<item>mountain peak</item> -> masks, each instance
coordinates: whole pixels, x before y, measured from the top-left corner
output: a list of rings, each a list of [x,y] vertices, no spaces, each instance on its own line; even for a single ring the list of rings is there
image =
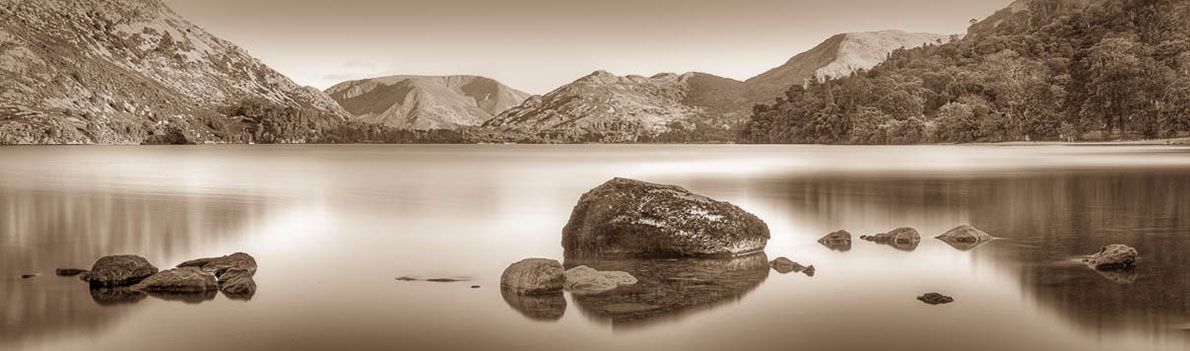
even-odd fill
[[[884,61],[892,51],[903,48],[912,48],[935,42],[948,40],[949,36],[929,33],[912,33],[900,30],[891,29],[878,31],[842,33],[832,36],[811,50],[795,55],[784,64],[746,81],[750,86],[750,94],[758,102],[764,102],[782,96],[789,87],[802,84],[811,79],[820,80],[847,76],[858,70],[869,69]]]
[[[383,77],[350,81],[338,84],[326,90],[327,94],[341,105],[358,120],[407,129],[450,129],[481,124],[507,109],[522,103],[530,94],[510,88],[491,78],[471,75],[432,76],[412,75],[396,75]]]

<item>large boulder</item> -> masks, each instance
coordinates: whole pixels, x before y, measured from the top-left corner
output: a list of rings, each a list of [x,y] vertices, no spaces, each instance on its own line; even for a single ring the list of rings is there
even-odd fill
[[[149,292],[155,292],[181,294],[190,293],[198,293],[210,291],[214,291],[218,289],[217,278],[211,273],[195,267],[185,267],[165,270],[155,274],[143,280],[132,286],[133,290]]]
[[[970,225],[964,224],[951,229],[935,238],[945,242],[955,248],[961,250],[966,251],[970,250],[995,239],[994,237],[989,234]]]
[[[900,250],[909,251],[914,251],[920,242],[920,235],[917,230],[913,228],[904,227],[895,229],[886,233],[880,233],[868,236],[861,236],[861,239],[893,247]]]
[[[90,271],[80,274],[79,279],[89,282],[93,286],[125,286],[137,283],[146,278],[158,272],[158,268],[149,263],[145,258],[134,255],[115,255],[102,257],[94,263]]]
[[[599,271],[587,266],[578,266],[564,272],[565,278],[564,289],[576,294],[590,294],[599,293],[611,290],[623,285],[629,285],[637,283],[637,279],[627,272],[617,271]]]
[[[540,295],[561,292],[565,281],[565,271],[561,263],[551,259],[531,258],[522,260],[511,265],[505,269],[501,277],[501,287],[515,294],[524,295]]]
[[[850,250],[852,245],[852,238],[850,233],[844,230],[840,230],[828,234],[817,241],[819,243],[831,249],[831,250],[845,252]]]
[[[1100,251],[1083,259],[1084,263],[1088,264],[1089,266],[1098,270],[1110,270],[1125,269],[1134,266],[1138,255],[1137,250],[1126,245],[1120,244],[1113,244],[1102,247]]]
[[[615,178],[582,195],[563,230],[563,245],[566,259],[675,258],[728,258],[762,252],[770,236],[768,226],[757,217],[732,204],[704,197],[677,186],[655,184],[631,179]]]

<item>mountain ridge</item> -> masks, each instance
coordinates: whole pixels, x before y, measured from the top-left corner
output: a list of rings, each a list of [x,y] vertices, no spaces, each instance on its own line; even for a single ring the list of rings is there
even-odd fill
[[[479,125],[507,109],[523,102],[530,94],[509,87],[491,78],[472,75],[435,76],[415,75],[394,75],[382,77],[354,80],[337,84],[327,89],[326,93],[360,121],[407,129],[454,129]]]

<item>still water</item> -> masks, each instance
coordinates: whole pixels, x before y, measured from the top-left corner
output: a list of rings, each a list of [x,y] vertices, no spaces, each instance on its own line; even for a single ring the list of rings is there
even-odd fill
[[[729,350],[1189,350],[1190,339],[1190,149],[1141,146],[935,146],[913,147],[735,146],[202,146],[194,147],[17,147],[0,149],[0,350],[455,350]],[[774,235],[766,250],[768,260],[782,255],[818,269],[813,277],[769,271],[761,258],[714,264],[651,264],[621,267],[643,278],[639,286],[599,295],[532,300],[501,296],[498,276],[507,265],[525,257],[561,258],[560,232],[580,194],[617,175],[676,185],[744,207],[766,221]],[[252,253],[261,266],[255,277],[259,290],[249,302],[218,296],[205,301],[146,299],[113,304],[76,279],[53,276],[54,267],[88,267],[103,254],[141,254],[159,267],[237,251]],[[918,228],[924,241],[911,251],[857,240],[848,251],[832,250],[815,240],[840,228],[859,236],[905,226]],[[1102,275],[1074,262],[1110,242],[1132,245],[1142,254],[1135,272]],[[931,237],[968,222],[1001,239],[973,248],[956,248]],[[929,307],[914,298],[932,290],[956,297],[956,303]],[[402,282],[400,276],[466,278],[458,283]],[[625,303],[662,306],[646,312],[620,313]]]

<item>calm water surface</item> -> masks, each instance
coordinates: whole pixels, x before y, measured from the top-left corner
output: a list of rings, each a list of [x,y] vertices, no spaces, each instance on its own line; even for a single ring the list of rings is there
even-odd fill
[[[0,150],[0,350],[200,350],[439,349],[562,350],[647,349],[670,350],[1189,350],[1190,338],[1190,149],[1161,147],[1039,146],[820,147],[680,146],[203,146],[195,147],[19,147]],[[769,272],[761,257],[721,262],[657,262],[619,265],[643,278],[641,285],[601,295],[528,299],[500,294],[499,275],[508,264],[526,257],[561,258],[560,231],[580,194],[616,175],[674,184],[741,206],[763,218],[773,231],[766,258],[785,256],[818,269],[815,277]],[[134,252],[165,268],[191,258],[247,251],[258,258],[258,293],[248,302],[217,296],[205,301],[146,299],[117,304],[76,279],[53,276],[55,267],[88,267],[99,256]],[[849,251],[836,251],[815,242],[826,233],[843,228],[857,235],[915,226],[925,237],[916,248],[896,248],[856,240]],[[1075,263],[1076,258],[1111,242],[1135,246],[1142,256],[1135,272],[1102,274]],[[968,222],[1002,239],[974,248],[956,248],[931,237]],[[913,298],[931,290],[955,296],[954,304],[929,307]],[[460,283],[400,282],[393,278],[403,276],[470,278]]]

